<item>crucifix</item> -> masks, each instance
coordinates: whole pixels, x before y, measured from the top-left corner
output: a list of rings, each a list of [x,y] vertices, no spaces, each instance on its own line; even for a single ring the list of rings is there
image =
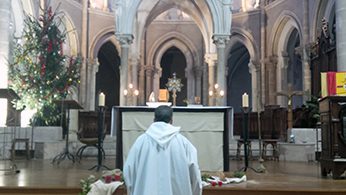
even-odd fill
[[[292,101],[294,96],[301,96],[305,95],[305,92],[303,91],[294,91],[291,83],[289,83],[287,92],[277,92],[276,96],[283,96],[287,97],[288,105],[288,112],[287,119],[288,131],[291,131],[291,130],[293,127],[293,118],[292,105]],[[289,132],[288,132],[288,136],[290,135]]]

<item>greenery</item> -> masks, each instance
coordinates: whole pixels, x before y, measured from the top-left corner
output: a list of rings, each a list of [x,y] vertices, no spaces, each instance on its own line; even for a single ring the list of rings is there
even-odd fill
[[[79,69],[81,62],[80,57],[70,57],[63,54],[63,44],[66,38],[66,32],[61,32],[58,27],[61,23],[60,19],[56,17],[56,12],[52,12],[51,7],[43,10],[43,14],[38,19],[27,15],[24,22],[24,29],[23,36],[16,41],[13,51],[13,61],[9,66],[10,87],[18,94],[21,99],[14,101],[16,109],[22,109],[26,107],[37,110],[34,121],[42,123],[39,125],[50,125],[56,123],[59,117],[54,101],[64,99],[67,95],[72,86],[77,86],[80,78]]]
[[[80,182],[80,186],[81,184],[82,192],[78,195],[87,195],[88,193],[91,189],[91,184],[95,182],[96,180],[97,182],[97,178],[93,175],[91,175],[86,179],[82,179]]]

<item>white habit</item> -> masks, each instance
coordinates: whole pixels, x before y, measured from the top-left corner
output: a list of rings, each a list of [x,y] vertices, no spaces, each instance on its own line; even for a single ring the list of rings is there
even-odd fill
[[[181,127],[176,127],[164,122],[155,122],[149,127],[145,133],[138,137],[130,150],[123,169],[124,176],[129,195],[200,195],[202,192],[201,176],[198,164],[196,148],[183,136],[179,132]]]

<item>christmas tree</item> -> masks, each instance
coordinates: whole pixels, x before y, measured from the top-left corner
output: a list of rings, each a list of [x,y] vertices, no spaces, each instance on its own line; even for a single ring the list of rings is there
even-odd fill
[[[24,29],[23,36],[15,44],[13,52],[13,63],[10,63],[9,67],[10,87],[18,94],[21,99],[14,102],[17,109],[21,109],[27,107],[37,110],[36,116],[47,125],[57,120],[60,116],[56,114],[57,110],[54,101],[64,99],[67,95],[72,86],[77,86],[79,82],[79,69],[81,61],[79,57],[70,57],[63,54],[63,45],[66,38],[66,32],[61,32],[58,27],[61,23],[60,19],[56,17],[56,12],[52,12],[52,7],[43,10],[43,14],[38,19],[31,16],[26,16],[24,23]]]

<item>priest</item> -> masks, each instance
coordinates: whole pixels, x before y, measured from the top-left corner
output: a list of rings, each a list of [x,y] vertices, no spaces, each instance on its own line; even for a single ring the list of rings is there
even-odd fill
[[[200,195],[202,191],[201,176],[197,159],[197,151],[190,141],[180,134],[180,127],[176,127],[172,125],[172,117],[173,113],[172,108],[165,106],[160,106],[155,109],[154,123],[147,129],[145,133],[138,137],[130,150],[124,166],[123,173],[129,195]]]

